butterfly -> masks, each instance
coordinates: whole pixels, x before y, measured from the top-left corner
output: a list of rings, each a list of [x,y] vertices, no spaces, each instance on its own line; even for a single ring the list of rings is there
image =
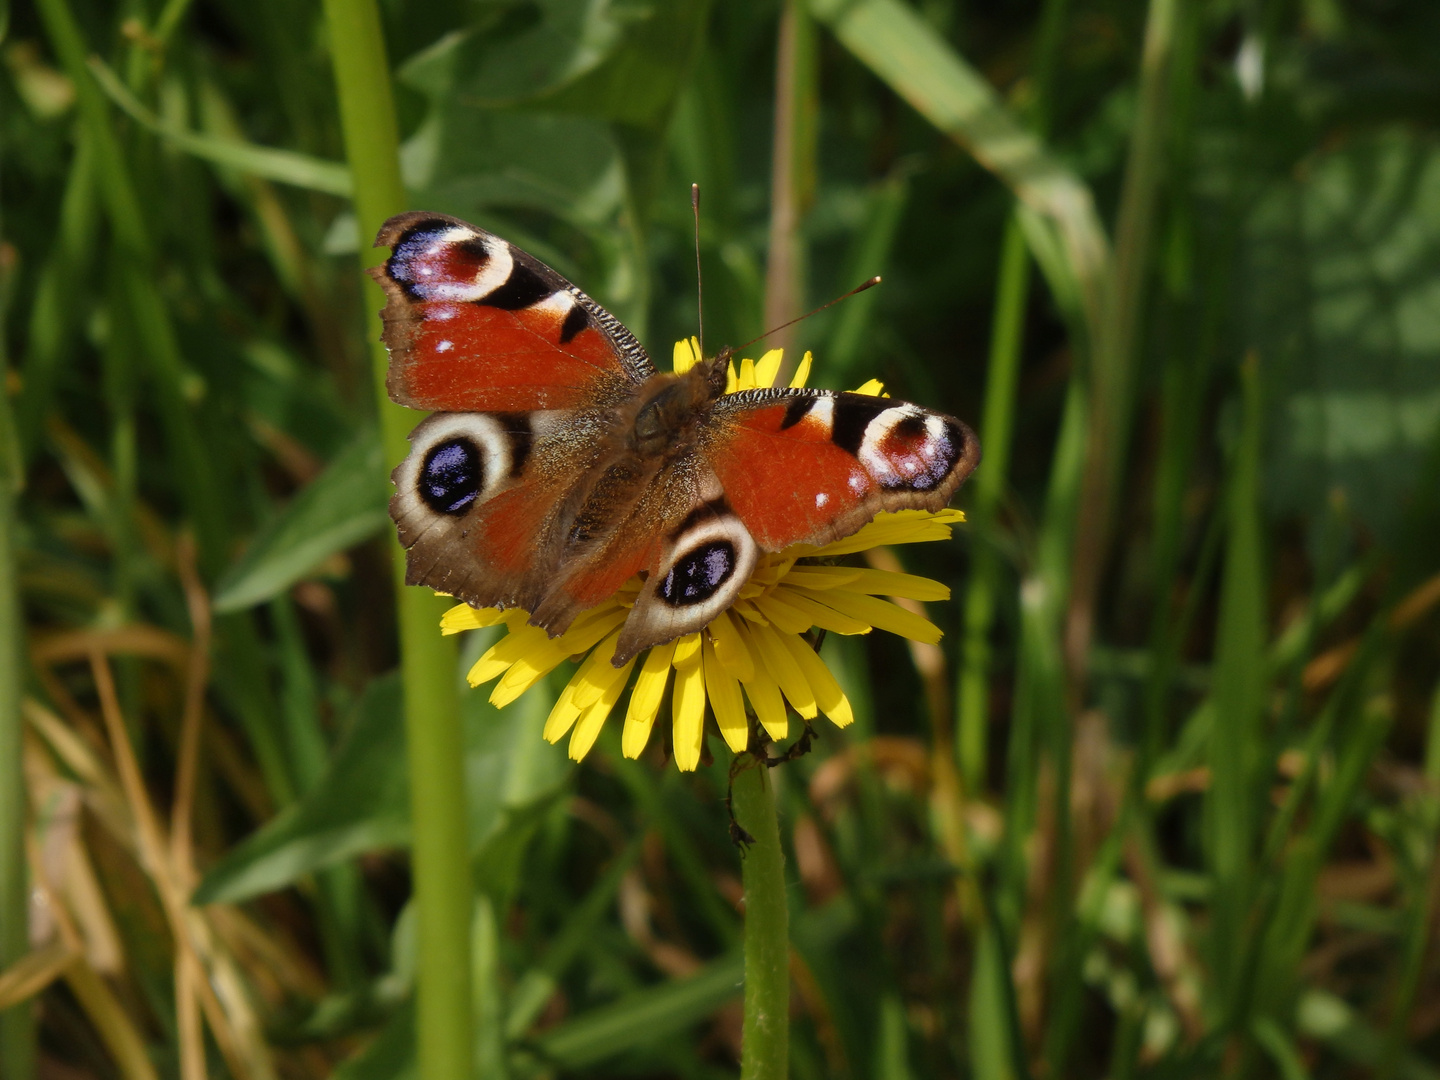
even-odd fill
[[[882,510],[942,508],[980,460],[980,446],[969,428],[959,421],[895,399],[809,389],[765,388],[725,393],[730,350],[678,374],[659,372],[637,339],[614,316],[548,266],[493,234],[451,216],[415,211],[388,219],[375,242],[392,250],[386,262],[370,271],[386,292],[382,338],[389,351],[388,393],[400,405],[433,412],[410,433],[411,451],[392,475],[396,490],[389,507],[407,556],[406,581],[454,596],[476,607],[519,608],[554,637],[638,574],[644,582],[622,629],[612,662],[618,667],[643,650],[698,630],[734,603],[763,552],[830,542],[854,532]]]

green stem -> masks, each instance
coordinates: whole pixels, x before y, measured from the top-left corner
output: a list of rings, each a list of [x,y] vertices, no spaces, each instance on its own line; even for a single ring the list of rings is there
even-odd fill
[[[28,950],[28,893],[24,837],[26,800],[22,761],[23,720],[21,710],[24,636],[14,546],[17,496],[23,471],[7,393],[0,385],[0,972],[20,958]],[[34,1075],[35,1040],[29,1003],[22,1003],[0,1014],[0,1076],[25,1080]],[[3,314],[8,298],[12,263],[6,251],[0,248],[0,384],[7,369],[3,352]]]
[[[743,883],[745,899],[744,960],[745,978],[741,1080],[780,1080],[788,1075],[789,964],[788,915],[784,879],[784,867],[773,786],[767,768],[756,765],[736,774],[732,789],[732,806],[736,820],[754,839],[743,860]]]
[[[426,590],[405,588],[402,558],[395,562],[411,796],[412,866],[419,931],[417,990],[419,1075],[429,1080],[461,1080],[472,1073],[470,928],[471,900],[455,646],[438,633],[438,619],[443,606]],[[385,219],[405,208],[406,198],[399,170],[397,124],[379,11],[375,0],[326,0],[325,5],[347,157],[354,180],[354,203],[362,237],[374,236]],[[366,276],[364,283],[367,324],[382,435],[388,459],[396,462],[406,455],[414,414],[390,402],[384,388],[388,357],[380,339],[379,311],[385,301],[377,285]],[[371,252],[368,262],[379,262],[379,253]]]

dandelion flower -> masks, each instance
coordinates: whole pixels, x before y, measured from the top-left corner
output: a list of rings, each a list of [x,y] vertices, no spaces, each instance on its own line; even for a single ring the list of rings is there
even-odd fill
[[[835,678],[804,635],[814,629],[850,636],[880,629],[932,645],[942,637],[939,627],[884,597],[931,601],[948,599],[949,588],[931,579],[897,572],[827,564],[834,558],[881,546],[947,539],[964,514],[949,510],[886,512],[842,540],[820,546],[801,544],[762,556],[734,605],[697,632],[649,649],[617,668],[612,663],[621,628],[643,585],[634,577],[607,600],[579,615],[564,633],[552,639],[521,610],[456,606],[442,616],[442,631],[447,634],[503,624],[506,632],[473,666],[466,677],[472,687],[495,681],[489,700],[499,708],[508,705],[568,659],[579,663],[551,710],[543,734],[552,744],[569,734],[569,757],[582,760],[629,688],[622,735],[623,755],[634,759],[645,749],[668,692],[671,701],[673,759],[682,771],[695,770],[701,758],[707,706],[722,737],[733,752],[746,751],[750,740],[748,709],[773,741],[788,737],[788,709],[809,722],[821,713],[840,728],[854,721],[851,706]],[[730,365],[726,392],[773,385],[783,357],[779,349]],[[699,360],[698,344],[692,338],[675,345],[674,369],[682,373]],[[807,351],[790,385],[804,387],[813,360]],[[855,392],[883,397],[883,386],[873,379]]]

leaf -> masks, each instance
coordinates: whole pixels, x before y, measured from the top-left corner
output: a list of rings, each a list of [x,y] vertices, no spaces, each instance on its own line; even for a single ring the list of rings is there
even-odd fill
[[[409,839],[408,798],[400,679],[394,673],[373,681],[360,702],[352,725],[315,788],[233,849],[209,871],[193,896],[193,903],[234,902],[283,887],[317,869],[371,849],[400,846]]]
[[[1271,185],[1250,215],[1245,232],[1238,295],[1245,342],[1259,352],[1268,395],[1273,399],[1266,493],[1271,510],[1278,513],[1314,513],[1335,490],[1381,540],[1394,541],[1427,448],[1440,433],[1440,247],[1440,145],[1432,138],[1391,129],[1317,155],[1293,175]]]
[[[315,871],[370,850],[401,847],[410,843],[409,785],[401,687],[394,673],[371,682],[357,709],[356,716],[315,788],[232,850],[207,875],[195,895],[195,903],[234,902],[286,886]],[[465,775],[470,847],[486,865],[485,887],[498,895],[514,887],[528,834],[573,769],[561,751],[544,742],[540,733],[551,703],[538,686],[506,710],[497,710],[480,693],[461,697],[465,739]]]
[[[496,13],[494,4],[482,9],[481,19],[465,30],[446,35],[439,42],[408,60],[401,71],[402,80],[430,95],[444,96],[454,88],[474,107],[498,108],[541,97],[596,68],[619,46],[628,24],[654,16],[651,5],[627,0],[542,0],[530,5],[509,4],[510,11]],[[455,83],[457,73],[463,73],[463,83]],[[527,20],[527,6],[536,17]]]
[[[546,108],[576,112],[658,132],[666,127],[680,93],[697,64],[710,9],[709,0],[672,0],[662,5],[655,5],[647,17],[632,19],[624,37],[605,62],[549,96],[545,103]]]
[[[388,523],[388,486],[382,449],[373,432],[366,431],[342,452],[257,535],[239,561],[228,569],[217,584],[213,608],[220,613],[242,610],[276,596],[328,558],[370,537]]]

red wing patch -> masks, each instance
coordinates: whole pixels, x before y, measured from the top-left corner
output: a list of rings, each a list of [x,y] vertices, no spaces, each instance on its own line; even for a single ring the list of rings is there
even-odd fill
[[[449,411],[525,411],[581,407],[622,392],[626,384],[616,356],[598,330],[588,325],[563,346],[558,343],[565,315],[542,304],[513,312],[472,302],[434,301],[409,304],[403,321],[387,322],[387,342],[394,341],[387,388],[396,402],[413,408]]]
[[[979,461],[979,443],[962,423],[904,402],[861,395],[758,391],[721,398],[703,451],[722,485],[728,502],[764,550],[777,551],[796,543],[822,544],[849,534],[881,510],[908,508],[941,509]]]

